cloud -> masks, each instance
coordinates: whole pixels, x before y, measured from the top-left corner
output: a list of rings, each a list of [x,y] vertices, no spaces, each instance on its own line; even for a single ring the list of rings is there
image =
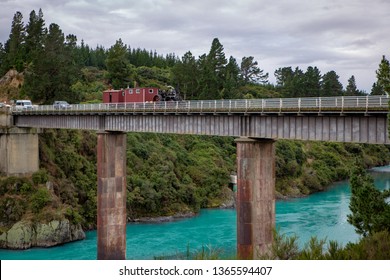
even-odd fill
[[[209,51],[213,38],[217,37],[223,45],[227,56],[233,55],[238,61],[244,56],[254,56],[262,69],[271,74],[279,67],[297,66],[304,70],[309,65],[318,67],[324,73],[333,69],[338,73],[344,86],[351,75],[355,75],[358,86],[368,91],[375,80],[375,73],[382,55],[390,56],[388,29],[388,20],[390,16],[390,1],[384,0],[317,0],[281,0],[277,1],[259,0],[195,0],[184,1],[178,0],[110,0],[17,0],[0,0],[2,4],[0,15],[0,42],[5,42],[8,38],[13,15],[17,11],[21,11],[27,23],[30,11],[42,8],[47,27],[53,22],[58,24],[65,34],[75,34],[79,40],[84,39],[85,43],[92,47],[99,45],[110,48],[120,37],[126,45],[154,50],[162,54],[175,53],[179,56],[190,50],[196,57]]]

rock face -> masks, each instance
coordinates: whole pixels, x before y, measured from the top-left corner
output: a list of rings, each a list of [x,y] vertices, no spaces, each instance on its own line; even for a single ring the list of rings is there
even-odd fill
[[[54,220],[46,224],[34,224],[24,221],[20,221],[14,224],[12,228],[0,235],[0,248],[11,249],[27,249],[33,247],[49,247],[73,241],[85,239],[85,234],[80,225],[73,225],[66,219],[60,221]]]

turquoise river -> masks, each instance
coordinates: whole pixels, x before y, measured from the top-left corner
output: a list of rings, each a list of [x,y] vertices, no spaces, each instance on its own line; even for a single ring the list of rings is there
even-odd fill
[[[207,250],[217,250],[227,256],[233,256],[236,251],[236,212],[232,209],[214,209],[210,210],[203,210],[196,217],[163,223],[143,224],[127,224],[127,259],[134,259],[138,260],[164,257],[169,258],[175,258],[187,252],[199,252],[203,248]],[[349,242],[356,242],[360,237],[354,232],[354,228],[347,222],[347,214],[350,213],[349,208],[350,191],[348,181],[342,181],[334,184],[325,192],[317,193],[307,197],[280,201],[276,201],[276,225],[280,232],[288,235],[295,234],[299,237],[300,247],[309,240],[312,235],[322,239],[335,240],[344,245]],[[5,260],[96,260],[97,246],[97,240],[96,231],[91,231],[86,233],[86,239],[51,248],[35,248],[21,251],[5,250],[0,250],[0,259]],[[376,186],[381,189],[390,189],[390,166],[371,169]]]

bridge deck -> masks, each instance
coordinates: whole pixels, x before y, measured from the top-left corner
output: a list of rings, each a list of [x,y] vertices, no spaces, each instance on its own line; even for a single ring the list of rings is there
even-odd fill
[[[389,108],[389,98],[385,96],[341,96],[337,97],[290,98],[264,99],[226,100],[210,100],[167,102],[133,103],[87,104],[74,104],[71,108],[65,109],[56,109],[51,105],[45,105],[35,106],[32,109],[16,110],[11,111],[13,115],[59,114],[116,114],[120,113],[124,114],[128,113],[133,114],[168,114],[172,113],[177,114],[314,114],[339,114],[358,113],[371,114],[388,112]]]

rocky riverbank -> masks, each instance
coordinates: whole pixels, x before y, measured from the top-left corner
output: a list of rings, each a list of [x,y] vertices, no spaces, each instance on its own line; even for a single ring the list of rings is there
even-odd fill
[[[33,247],[50,247],[73,241],[85,239],[85,232],[82,230],[81,225],[72,225],[69,220],[65,219],[60,221],[54,220],[48,223],[33,223],[25,221],[20,221],[14,224],[8,231],[4,232],[0,235],[0,248],[5,249],[27,249]]]

